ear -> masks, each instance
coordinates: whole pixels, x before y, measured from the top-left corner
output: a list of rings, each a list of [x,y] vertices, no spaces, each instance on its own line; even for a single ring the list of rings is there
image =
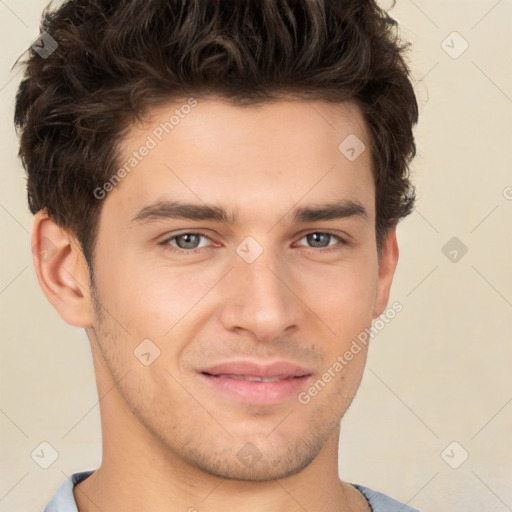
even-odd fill
[[[34,265],[39,284],[45,296],[57,311],[63,320],[74,326],[87,328],[92,326],[94,319],[94,310],[90,292],[89,273],[86,261],[79,244],[75,237],[55,223],[48,215],[44,209],[34,215],[32,238],[31,241]]]
[[[389,228],[385,236],[383,241],[381,258],[379,264],[378,283],[376,297],[372,319],[376,318],[384,312],[389,300],[390,290],[396,266],[398,261],[399,253],[396,237],[396,224]]]

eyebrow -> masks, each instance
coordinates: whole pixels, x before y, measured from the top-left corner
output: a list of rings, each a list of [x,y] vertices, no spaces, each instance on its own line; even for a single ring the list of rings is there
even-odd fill
[[[236,224],[237,218],[235,214],[215,205],[185,203],[178,201],[162,201],[144,207],[132,218],[131,222],[138,223],[147,223],[153,221],[165,219],[181,219],[222,222],[228,224]],[[297,224],[310,222],[334,220],[353,217],[368,220],[368,213],[361,203],[351,200],[321,204],[315,204],[297,208],[292,211],[292,221]]]

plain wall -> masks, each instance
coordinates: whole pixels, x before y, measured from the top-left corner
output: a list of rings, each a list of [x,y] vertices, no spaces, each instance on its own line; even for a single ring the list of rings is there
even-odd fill
[[[340,445],[340,476],[345,480],[375,488],[426,512],[512,511],[512,235],[512,166],[511,162],[512,94],[512,0],[447,1],[399,0],[390,13],[400,24],[402,36],[413,43],[410,59],[420,106],[420,120],[416,132],[418,155],[411,169],[417,188],[417,210],[398,226],[400,257],[389,305],[398,300],[404,309],[372,339],[366,371],[356,399],[342,421]],[[2,452],[0,472],[0,510],[42,510],[67,474],[97,467],[102,457],[98,402],[88,341],[83,331],[66,325],[44,298],[36,279],[31,256],[30,237],[32,217],[27,206],[24,171],[17,157],[17,142],[12,120],[15,93],[21,77],[20,68],[10,71],[15,59],[37,38],[40,13],[47,2],[38,0],[0,1],[1,46],[0,91],[1,126],[0,221],[2,239],[0,274],[1,345],[0,422]],[[58,458],[46,471],[36,464],[30,454],[45,440],[58,451]],[[465,43],[470,46],[456,58]],[[462,256],[461,243],[468,251]]]

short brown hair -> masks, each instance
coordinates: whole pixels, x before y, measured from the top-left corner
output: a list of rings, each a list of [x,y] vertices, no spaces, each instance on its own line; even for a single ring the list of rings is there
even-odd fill
[[[53,11],[47,6],[42,15],[40,30],[53,38],[59,45],[48,58],[43,58],[33,49],[27,50],[25,73],[16,95],[15,124],[20,136],[19,154],[28,176],[27,191],[32,214],[44,208],[58,224],[72,231],[80,242],[91,273],[97,229],[102,203],[92,193],[115,173],[119,163],[116,149],[132,123],[143,118],[149,108],[163,102],[208,93],[217,94],[238,105],[272,101],[287,96],[336,102],[352,100],[360,107],[369,133],[376,194],[376,233],[379,255],[386,230],[412,211],[415,199],[414,186],[410,183],[408,166],[416,151],[412,129],[418,118],[418,108],[404,55],[408,45],[397,36],[396,22],[372,0],[134,0],[126,1],[96,0],[69,0]]]

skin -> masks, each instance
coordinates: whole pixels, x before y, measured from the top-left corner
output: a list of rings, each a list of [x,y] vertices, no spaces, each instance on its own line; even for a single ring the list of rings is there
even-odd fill
[[[307,404],[301,404],[295,395],[275,405],[246,404],[204,385],[196,370],[231,359],[286,360],[311,368],[317,380],[386,307],[398,256],[395,227],[387,233],[379,262],[375,238],[375,195],[369,148],[351,163],[337,147],[352,132],[370,148],[362,116],[354,104],[283,100],[254,107],[237,107],[216,97],[198,98],[198,105],[104,198],[94,262],[95,291],[90,287],[85,259],[72,234],[58,226],[42,210],[34,217],[33,246],[48,238],[55,246],[53,257],[33,259],[42,290],[65,322],[88,330],[98,388],[103,444],[103,461],[94,474],[75,487],[74,494],[80,511],[222,511],[253,512],[371,510],[363,495],[338,476],[338,449],[340,421],[355,395],[365,366],[366,346]],[[156,202],[171,200],[220,206],[237,215],[237,223],[169,218],[132,222],[141,209]],[[296,207],[354,200],[363,206],[368,215],[296,224],[291,217]],[[152,109],[146,125],[133,126],[120,149],[123,162],[146,141],[147,136],[180,105],[175,103]],[[247,236],[252,236],[264,250],[256,260],[248,264],[235,250]],[[133,353],[143,339],[151,339],[161,354],[147,367]],[[261,457],[252,467],[241,462],[236,453],[248,443],[253,444]],[[208,238],[171,238],[198,229]],[[306,234],[327,232],[335,234],[316,243]]]

